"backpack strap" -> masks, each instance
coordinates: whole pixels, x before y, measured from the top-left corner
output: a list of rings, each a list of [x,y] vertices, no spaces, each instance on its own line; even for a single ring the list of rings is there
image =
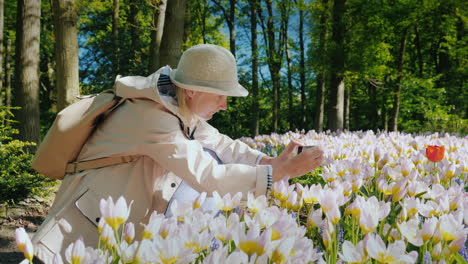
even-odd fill
[[[68,163],[66,167],[65,173],[75,173],[80,172],[86,170],[100,168],[118,164],[123,163],[128,163],[134,161],[144,155],[131,155],[127,156],[119,156],[99,158],[97,159],[85,161],[79,161]]]

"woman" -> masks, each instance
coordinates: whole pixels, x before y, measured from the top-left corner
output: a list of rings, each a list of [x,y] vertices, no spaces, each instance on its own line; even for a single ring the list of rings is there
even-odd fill
[[[140,157],[130,162],[66,175],[59,190],[48,216],[33,238],[37,257],[48,264],[56,252],[64,256],[65,247],[82,236],[86,245],[96,247],[98,240],[97,225],[100,217],[99,200],[111,196],[115,199],[122,196],[133,203],[129,220],[134,223],[144,222],[145,217],[155,210],[166,214],[169,202],[192,197],[199,192],[211,194],[214,190],[221,194],[253,191],[254,195],[265,195],[272,183],[286,176],[295,177],[305,174],[321,164],[323,152],[318,148],[313,148],[293,157],[292,152],[300,144],[292,141],[279,157],[272,158],[220,133],[206,122],[217,112],[227,108],[227,96],[246,96],[249,92],[238,83],[236,62],[230,51],[218,46],[206,44],[195,46],[184,52],[176,70],[165,67],[147,77],[132,76],[118,79],[115,85],[117,95],[128,99],[102,123],[84,145],[78,159],[85,160],[117,156],[135,156]]]

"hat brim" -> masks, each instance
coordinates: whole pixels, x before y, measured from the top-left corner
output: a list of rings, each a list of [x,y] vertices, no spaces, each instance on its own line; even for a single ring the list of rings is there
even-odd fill
[[[237,83],[237,87],[234,89],[229,91],[216,88],[208,86],[202,86],[190,84],[183,83],[176,80],[175,79],[175,75],[177,71],[177,69],[173,69],[170,73],[170,77],[171,81],[172,82],[177,86],[181,88],[190,90],[203,92],[216,94],[230,96],[240,97],[244,97],[248,95],[250,93],[243,86]]]

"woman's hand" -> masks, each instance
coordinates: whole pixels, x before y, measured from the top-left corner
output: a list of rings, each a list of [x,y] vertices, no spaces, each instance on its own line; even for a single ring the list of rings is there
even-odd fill
[[[287,176],[294,178],[305,174],[311,171],[320,165],[323,160],[323,151],[319,146],[315,147],[309,148],[305,150],[296,156],[294,156],[295,149],[299,146],[302,146],[303,144],[297,141],[291,141],[288,145],[279,156],[275,158],[267,157],[263,158],[260,164],[268,164],[272,165],[273,171],[273,182],[278,181],[282,179]]]

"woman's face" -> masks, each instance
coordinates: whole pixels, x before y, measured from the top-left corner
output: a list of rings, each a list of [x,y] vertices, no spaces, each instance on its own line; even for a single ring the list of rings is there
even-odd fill
[[[186,90],[186,102],[189,109],[203,119],[208,120],[212,118],[214,114],[221,110],[227,110],[227,96],[197,91]]]

